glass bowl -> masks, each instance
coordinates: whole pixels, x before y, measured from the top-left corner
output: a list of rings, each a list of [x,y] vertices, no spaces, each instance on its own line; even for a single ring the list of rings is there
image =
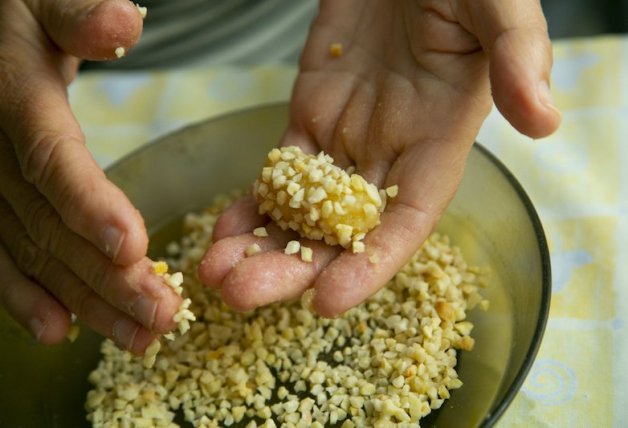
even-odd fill
[[[530,200],[512,174],[486,149],[476,143],[471,151],[460,188],[437,228],[451,237],[470,263],[487,267],[490,272],[483,295],[491,301],[489,311],[473,310],[469,317],[475,325],[473,333],[476,343],[474,351],[460,353],[458,368],[463,387],[453,392],[442,408],[422,420],[422,426],[457,427],[491,426],[499,419],[521,386],[533,362],[540,344],[548,314],[551,288],[549,252],[541,224]],[[108,169],[108,177],[120,186],[143,215],[152,238],[149,251],[153,257],[159,255],[165,244],[180,234],[179,220],[187,212],[202,209],[218,193],[224,193],[236,188],[246,189],[255,178],[269,149],[276,144],[287,122],[287,105],[264,106],[231,114],[193,125],[159,139],[123,159]],[[49,426],[70,427],[87,426],[83,405],[88,388],[87,375],[98,363],[101,338],[84,327],[77,342],[51,347],[39,346],[0,309],[0,427],[38,427]]]

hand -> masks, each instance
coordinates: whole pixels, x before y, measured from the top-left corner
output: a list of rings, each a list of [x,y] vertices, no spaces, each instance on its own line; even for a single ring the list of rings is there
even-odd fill
[[[142,29],[142,19],[136,7],[127,0],[50,1],[36,0],[7,0],[0,4],[0,220],[0,302],[14,318],[42,343],[51,344],[61,341],[67,333],[71,311],[88,326],[113,340],[120,346],[141,354],[156,334],[174,328],[173,318],[181,299],[151,272],[151,261],[146,258],[147,236],[142,218],[120,190],[109,182],[86,148],[83,135],[68,105],[66,88],[76,75],[80,59],[102,60],[116,58],[115,49],[123,46],[127,51],[138,39]]]
[[[558,126],[561,118],[549,95],[548,83],[552,59],[545,21],[538,0],[483,0],[367,1],[339,1],[321,1],[320,12],[311,29],[303,54],[292,98],[290,124],[281,145],[297,145],[311,154],[324,149],[342,166],[355,165],[357,172],[381,188],[397,184],[400,194],[389,202],[378,227],[365,237],[367,253],[357,254],[302,239],[314,249],[314,263],[305,263],[295,256],[286,256],[282,250],[292,234],[272,228],[269,238],[255,238],[249,231],[267,221],[256,215],[256,205],[252,199],[240,201],[224,213],[214,230],[215,245],[208,251],[199,270],[201,281],[220,288],[223,299],[234,308],[245,310],[277,301],[297,298],[306,288],[314,286],[313,309],[325,316],[336,316],[367,298],[385,285],[430,234],[457,189],[470,148],[492,104],[491,95],[499,109],[517,130],[535,138],[551,134]],[[253,242],[259,242],[264,252],[245,259],[243,250]],[[330,44],[341,43],[344,51],[340,57],[330,55]],[[380,261],[373,265],[368,256],[373,255]]]

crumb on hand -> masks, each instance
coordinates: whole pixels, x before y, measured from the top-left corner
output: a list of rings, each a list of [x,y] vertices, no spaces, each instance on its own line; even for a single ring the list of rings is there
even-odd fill
[[[342,56],[343,52],[343,47],[341,43],[332,43],[330,46],[329,51],[331,56],[335,58]]]
[[[140,14],[143,20],[144,19],[145,19],[147,15],[147,8],[145,7],[143,7],[136,3],[135,5]]]

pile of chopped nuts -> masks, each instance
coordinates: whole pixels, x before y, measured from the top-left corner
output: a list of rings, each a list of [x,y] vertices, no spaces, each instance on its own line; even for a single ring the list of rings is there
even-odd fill
[[[321,318],[298,303],[276,304],[245,313],[232,312],[221,300],[218,293],[203,286],[196,278],[196,268],[211,241],[211,234],[218,215],[229,202],[229,198],[221,198],[203,213],[187,215],[184,221],[184,235],[180,242],[168,245],[168,265],[184,274],[183,296],[190,299],[189,309],[196,317],[187,333],[164,343],[152,366],[146,367],[107,339],[102,346],[102,360],[88,378],[93,386],[86,399],[87,418],[93,426],[176,427],[183,419],[196,427],[241,426],[246,427],[319,427],[334,425],[346,428],[418,424],[422,417],[441,407],[451,391],[463,385],[455,369],[458,350],[471,350],[475,343],[470,335],[473,325],[466,318],[467,311],[476,306],[487,308],[488,302],[479,295],[478,270],[467,265],[459,251],[443,236],[433,235],[385,288],[338,319]]]
[[[364,252],[365,248],[362,241],[367,233],[380,223],[380,213],[385,209],[387,197],[395,197],[399,189],[396,185],[380,191],[374,184],[368,183],[360,174],[350,173],[333,164],[333,158],[321,151],[317,156],[303,153],[300,148],[293,146],[272,149],[268,155],[267,162],[254,186],[253,193],[259,204],[259,214],[268,214],[275,223],[284,230],[290,229],[296,231],[303,237],[315,240],[323,240],[330,245],[340,245],[346,248],[351,248],[354,253]]]

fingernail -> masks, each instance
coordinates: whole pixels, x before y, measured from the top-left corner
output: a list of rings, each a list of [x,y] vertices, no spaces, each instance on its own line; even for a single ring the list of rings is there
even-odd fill
[[[32,318],[29,323],[29,327],[31,331],[31,333],[35,338],[38,342],[39,342],[47,326],[45,322],[38,318]]]
[[[104,243],[104,250],[106,255],[114,261],[115,261],[117,257],[121,247],[124,240],[125,234],[117,228],[113,226],[107,226],[104,230],[102,235],[102,239]]]
[[[123,318],[115,322],[112,331],[112,335],[114,340],[117,344],[125,349],[130,350],[134,342],[135,337],[140,327],[138,324],[128,319]]]
[[[132,315],[146,327],[152,330],[155,319],[158,303],[154,300],[145,296],[139,295],[135,300],[132,305],[131,309]]]
[[[543,105],[557,113],[559,115],[561,115],[560,111],[557,108],[554,103],[549,86],[548,81],[542,80],[539,84],[538,91],[539,95],[539,99]]]

